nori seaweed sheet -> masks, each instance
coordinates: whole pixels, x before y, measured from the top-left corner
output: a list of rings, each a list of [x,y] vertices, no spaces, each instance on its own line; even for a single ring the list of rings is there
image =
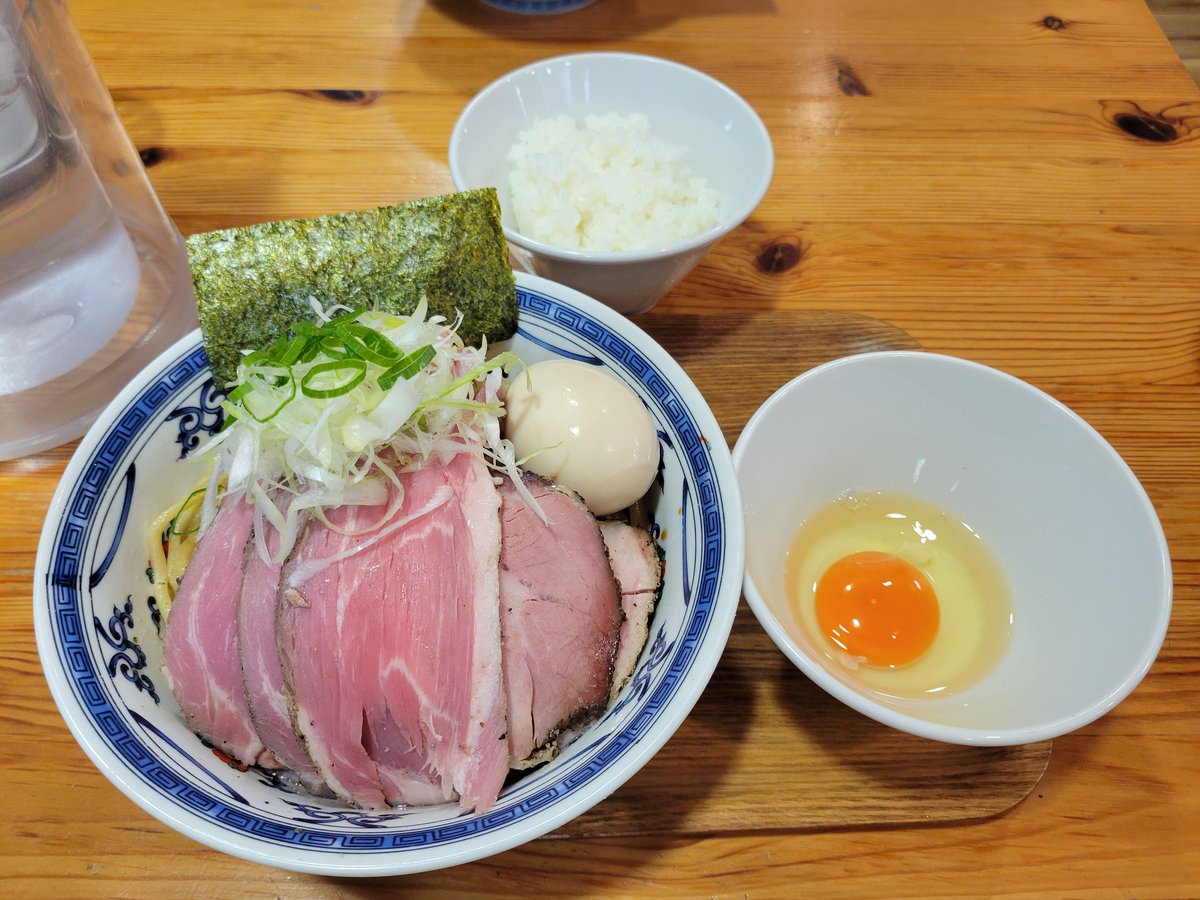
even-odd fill
[[[313,320],[310,296],[322,303],[408,314],[424,294],[431,313],[444,315],[452,323],[458,310],[464,314],[459,334],[466,343],[494,342],[512,337],[518,323],[515,284],[500,223],[499,201],[495,189],[485,188],[418,200],[384,208],[261,224],[192,235],[187,243],[201,326],[216,385],[233,382],[242,350],[265,349],[300,320]]]

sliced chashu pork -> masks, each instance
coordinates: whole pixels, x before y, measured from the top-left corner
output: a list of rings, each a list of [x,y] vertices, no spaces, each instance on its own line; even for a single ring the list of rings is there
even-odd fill
[[[566,731],[572,731],[599,715],[607,705],[622,620],[620,595],[595,519],[577,495],[535,475],[525,474],[523,481],[547,519],[543,520],[507,477],[500,482],[502,539],[500,563],[501,620],[504,639],[503,666],[508,705],[509,765],[524,769],[552,757],[558,750],[557,737]]]
[[[264,558],[253,533],[247,544],[243,564],[243,577],[237,612],[238,642],[247,704],[255,730],[268,751],[262,761],[265,766],[292,770],[309,791],[319,795],[328,792],[319,774],[293,729],[288,702],[283,690],[283,677],[276,637],[276,600],[282,565]],[[261,540],[270,558],[279,552],[279,533],[269,522],[263,521]]]
[[[476,455],[461,452],[445,465],[430,464],[399,476],[405,493],[402,508],[384,527],[353,536],[381,519],[384,507],[342,507],[327,515],[346,535],[311,522],[284,569],[280,585],[277,632],[286,688],[291,696],[293,725],[322,777],[339,796],[364,808],[441,802],[458,796],[461,809],[485,810],[495,802],[507,771],[496,566],[499,554],[498,498],[486,468]]]
[[[614,574],[620,588],[622,608],[625,616],[621,631],[610,694],[610,700],[614,698],[632,675],[641,652],[648,638],[649,620],[658,598],[662,580],[662,565],[657,548],[648,531],[623,522],[606,520],[600,522],[600,529]]]
[[[252,723],[244,691],[238,643],[236,615],[242,583],[242,564],[253,523],[253,509],[241,495],[226,497],[191,558],[173,602],[164,637],[164,673],[191,729],[228,756],[246,764],[258,763],[266,751]]]
[[[275,632],[291,724],[322,779],[339,798],[372,810],[387,805],[377,767],[365,749],[365,707],[378,701],[379,638],[371,642],[372,625],[365,617],[365,606],[351,602],[355,594],[337,562],[332,562],[298,587],[301,593],[284,585],[292,570],[310,560],[328,560],[366,540],[328,528],[315,519],[309,523],[282,570],[277,597]],[[326,513],[332,525],[351,532],[377,522],[387,507],[345,506]]]
[[[402,729],[419,725],[424,745],[418,747],[438,775],[458,793],[461,809],[483,811],[493,805],[507,776],[506,715],[502,681],[498,570],[501,543],[498,496],[489,470],[478,456],[459,452],[447,465],[419,470],[405,477],[405,511],[433,504],[447,490],[453,495],[436,513],[418,519],[392,541],[393,557],[387,572],[386,630],[407,639],[387,660],[381,677],[388,706]]]
[[[402,475],[407,500],[383,539],[340,533],[313,522],[287,566],[305,576],[299,590],[280,583],[280,566],[263,561],[252,538],[250,507],[230,497],[200,545],[168,637],[167,660],[182,676],[171,681],[193,729],[237,760],[293,769],[313,793],[325,792],[321,776],[331,772],[340,796],[363,807],[442,802],[460,795],[463,808],[487,808],[497,795],[509,763],[524,768],[549,758],[601,710],[628,678],[643,646],[662,570],[648,532],[615,522],[597,523],[576,496],[532,475],[525,480],[552,521],[547,528],[506,478],[500,483],[506,509],[503,559],[505,654],[502,662],[497,645],[500,622],[495,597],[500,548],[496,490],[479,460],[462,453],[452,463]],[[345,507],[329,515],[345,533],[368,529],[380,520],[385,507]],[[521,711],[504,741],[505,697],[499,693],[501,666],[509,671],[506,701]],[[308,562],[331,559],[362,543],[369,548],[314,572]],[[229,660],[239,659],[245,699],[239,704]],[[469,598],[466,602],[425,605],[414,600],[417,596]],[[454,709],[467,710],[469,727],[456,726]],[[442,565],[443,558],[476,560],[464,567]],[[274,553],[278,538],[267,525],[267,547]],[[444,655],[470,665],[434,665]],[[388,643],[387,635],[409,635],[408,644]]]

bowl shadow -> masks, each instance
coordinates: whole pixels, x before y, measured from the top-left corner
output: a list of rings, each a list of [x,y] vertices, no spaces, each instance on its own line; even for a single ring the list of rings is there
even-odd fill
[[[919,348],[915,340],[899,328],[869,317],[855,314],[818,310],[773,311],[769,310],[711,314],[678,313],[653,310],[633,320],[663,346],[695,382],[720,425],[728,444],[732,446],[753,412],[780,387],[809,368],[839,357],[869,351]],[[771,353],[763,353],[763,346],[771,346]]]

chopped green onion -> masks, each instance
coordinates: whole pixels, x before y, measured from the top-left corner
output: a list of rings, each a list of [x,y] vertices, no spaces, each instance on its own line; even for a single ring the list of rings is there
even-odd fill
[[[340,360],[353,358],[357,356],[349,345],[337,333],[323,333],[317,342],[320,352],[332,360]]]
[[[364,381],[367,371],[367,363],[363,359],[345,358],[316,364],[303,375],[300,384],[300,389],[305,396],[316,399],[327,399],[341,396],[348,393]],[[316,380],[327,373],[349,372],[350,376],[340,383],[336,383],[327,387],[317,387],[312,384]]]
[[[335,316],[330,317],[325,324],[325,327],[336,327],[344,323],[356,321],[362,314],[362,310],[356,309],[348,309],[348,310]]]
[[[247,380],[239,384],[228,393],[226,398],[229,403],[237,403],[253,390],[255,386],[251,381]]]
[[[177,524],[179,518],[187,507],[196,496],[205,493],[206,488],[202,487],[192,491],[182,503],[172,518],[167,529],[167,533],[177,536],[184,536],[192,534],[198,531],[200,526],[198,520],[196,526],[186,531],[178,531]]]
[[[302,336],[297,335],[290,340],[275,357],[281,365],[290,366],[297,362],[303,354],[308,344],[308,339]]]
[[[401,353],[394,343],[383,334],[357,322],[338,326],[337,333],[344,344],[354,355],[377,365],[386,367],[391,365],[401,358]]]
[[[253,420],[261,424],[265,424],[274,419],[295,396],[295,384],[294,379],[291,382],[291,390],[288,396],[283,399],[274,409],[267,413],[261,414],[250,408],[250,406],[243,400],[241,407]]]
[[[435,358],[436,352],[431,345],[426,345],[402,358],[380,375],[378,380],[379,386],[385,390],[389,390],[400,379],[408,380],[421,371]]]
[[[246,354],[241,361],[241,365],[247,368],[263,363],[270,363],[274,357],[269,352],[260,350],[255,350]]]
[[[265,424],[275,418],[296,395],[296,382],[294,376],[290,370],[283,370],[283,374],[275,377],[277,382],[269,387],[278,388],[286,384],[290,387],[288,393],[269,413],[261,414],[255,411],[248,402],[253,393],[249,393],[239,398],[238,402],[241,408],[253,419],[261,424]],[[253,372],[245,383],[253,385],[255,378],[265,384],[267,380],[261,372]]]

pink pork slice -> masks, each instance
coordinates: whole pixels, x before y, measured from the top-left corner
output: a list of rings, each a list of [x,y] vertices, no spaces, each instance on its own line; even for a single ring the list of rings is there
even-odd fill
[[[263,558],[253,534],[246,546],[243,578],[237,610],[238,641],[246,700],[254,727],[267,750],[260,762],[269,768],[282,768],[294,771],[308,790],[315,794],[325,793],[326,789],[314,765],[293,729],[288,702],[283,689],[283,677],[276,637],[276,599],[282,565]],[[264,542],[269,555],[274,556],[279,550],[280,538],[277,530],[264,520]]]
[[[509,766],[524,769],[553,756],[558,750],[556,739],[562,732],[573,731],[602,712],[608,700],[622,619],[620,596],[595,518],[577,496],[538,476],[527,474],[522,479],[549,521],[543,521],[507,477],[500,485],[502,534],[500,573],[501,620],[504,640],[503,666],[509,713]]]
[[[327,517],[338,532],[312,519],[282,570],[277,598],[276,637],[292,725],[322,779],[342,800],[366,809],[379,809],[409,801],[394,769],[404,768],[404,780],[414,782],[414,793],[425,796],[439,786],[433,777],[419,773],[420,766],[387,765],[387,785],[371,752],[381,750],[369,727],[369,721],[388,721],[379,678],[386,645],[392,643],[382,634],[378,603],[382,581],[381,566],[367,548],[339,561],[338,556],[368,542],[371,528],[387,512],[385,506],[346,506],[327,512]],[[289,581],[305,564],[331,561],[293,586]]]
[[[312,524],[282,574],[277,631],[286,684],[292,695],[293,724],[326,782],[340,796],[365,808],[443,802],[458,795],[461,808],[483,811],[495,803],[507,772],[504,700],[500,677],[500,638],[496,568],[499,551],[498,498],[486,469],[476,456],[461,452],[445,465],[432,465],[400,476],[405,495],[400,511],[382,528],[351,538]],[[355,531],[380,520],[384,507],[335,509],[329,519],[346,531]],[[330,559],[354,544],[366,548],[306,575],[308,561]]]
[[[242,564],[253,521],[253,509],[240,495],[226,497],[204,536],[198,543],[173,602],[166,626],[163,670],[191,729],[227,755],[248,765],[258,762],[265,749],[252,723],[243,685],[237,634],[236,612],[242,584]]]
[[[600,528],[612,569],[620,588],[622,608],[625,614],[615,664],[610,699],[614,698],[631,676],[649,633],[649,620],[657,601],[662,579],[662,566],[654,543],[648,531],[619,521],[601,521]]]
[[[498,570],[500,550],[499,498],[489,471],[478,456],[460,452],[445,465],[428,467],[402,476],[405,488],[403,515],[413,515],[412,523],[396,533],[388,543],[391,554],[385,570],[384,632],[403,637],[403,652],[390,653],[384,660],[382,679],[388,708],[399,728],[413,737],[414,749],[426,757],[433,771],[459,794],[462,810],[484,811],[494,805],[507,775],[506,712],[502,681]],[[447,491],[452,497],[426,516],[416,512],[432,505]]]

